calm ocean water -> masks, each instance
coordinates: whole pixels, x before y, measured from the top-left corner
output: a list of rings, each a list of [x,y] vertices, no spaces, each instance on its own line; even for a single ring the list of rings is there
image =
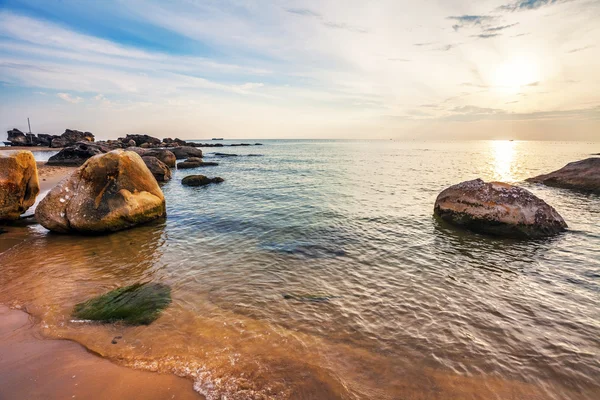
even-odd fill
[[[40,319],[47,335],[73,339],[104,356],[133,367],[173,372],[193,378],[197,391],[212,399],[287,398],[320,399],[600,399],[600,197],[522,182],[525,178],[548,172],[600,151],[600,143],[500,142],[299,141],[268,139],[263,146],[204,148],[205,158],[218,158],[219,167],[176,171],[172,180],[163,187],[169,215],[165,221],[102,237],[50,235],[37,224],[11,228],[8,234],[26,239],[0,255],[0,303],[22,305]],[[551,239],[531,241],[502,240],[460,231],[437,222],[432,215],[435,198],[446,186],[477,177],[520,184],[555,207],[569,225],[569,231]],[[173,288],[173,305],[149,327],[104,326],[71,321],[69,315],[73,305],[96,294],[139,281],[164,282]],[[224,177],[225,183],[201,188],[183,187],[180,178],[192,173]],[[240,154],[236,157],[215,157],[213,151]],[[117,346],[110,342],[116,334],[124,336]]]

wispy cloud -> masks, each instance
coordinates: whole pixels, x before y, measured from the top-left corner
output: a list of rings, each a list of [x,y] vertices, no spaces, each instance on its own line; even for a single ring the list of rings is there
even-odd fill
[[[310,9],[304,8],[289,8],[285,10],[289,13],[294,14],[299,16],[308,17],[314,18],[319,20],[322,25],[328,28],[345,30],[350,32],[357,33],[367,33],[370,31],[367,29],[362,27],[356,26],[343,22],[337,22],[329,20],[319,13]]]
[[[520,11],[533,10],[538,9],[542,7],[559,3],[563,3],[568,2],[574,0],[518,0],[518,1],[500,6],[498,9],[504,11]]]
[[[520,23],[512,23],[514,24],[510,24],[501,26],[490,27],[485,29],[486,32],[496,32],[508,29],[509,28],[513,27],[519,24]]]
[[[456,22],[452,27],[456,32],[463,28],[468,27],[480,26],[483,24],[489,23],[496,18],[491,16],[477,15],[463,15],[459,16],[450,16],[446,18]]]
[[[471,35],[471,37],[476,37],[482,39],[486,39],[493,38],[501,35],[497,33],[483,33],[485,34]]]
[[[587,50],[588,49],[596,47],[592,45],[589,45],[587,46],[577,48],[567,51],[567,53],[575,53]]]
[[[57,96],[61,99],[67,102],[75,104],[83,102],[84,99],[83,98],[78,96],[74,96],[70,94],[66,93],[58,93]]]

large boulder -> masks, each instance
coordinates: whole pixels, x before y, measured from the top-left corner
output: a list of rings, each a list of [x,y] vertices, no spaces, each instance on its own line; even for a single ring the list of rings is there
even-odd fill
[[[109,149],[99,144],[87,142],[79,142],[74,145],[63,148],[56,154],[48,159],[47,165],[64,166],[80,166],[90,158],[94,156],[108,152]]]
[[[162,149],[146,149],[138,147],[128,147],[126,151],[133,151],[143,157],[148,156],[155,157],[161,161],[169,167],[173,168],[176,164],[176,156],[170,150]]]
[[[439,194],[435,202],[434,214],[443,220],[455,225],[477,232],[507,237],[524,238],[531,238],[549,236],[565,230],[567,225],[561,216],[549,205],[525,189],[500,182],[492,182],[486,183],[480,179],[476,179],[457,184],[446,189]]]
[[[170,150],[176,157],[176,159],[186,159],[190,157],[199,157],[201,158],[203,154],[201,150],[197,148],[188,146],[179,146],[181,147],[176,147],[170,148]]]
[[[48,194],[39,204],[35,213],[38,222],[49,230],[65,233],[72,232],[98,233],[121,230],[162,217],[166,215],[165,200],[160,187],[140,156],[133,152],[118,150],[114,150],[107,153],[94,156],[77,169],[70,177],[64,180],[53,189]]]
[[[190,175],[182,178],[182,184],[188,186],[202,186],[207,185],[213,183],[220,183],[224,181],[224,179],[219,177],[209,178],[203,175]]]
[[[84,132],[76,130],[66,129],[64,133],[58,137],[53,139],[51,143],[51,147],[57,148],[75,145],[78,142],[94,142],[95,138],[91,132]]]
[[[13,220],[17,219],[30,207],[35,203],[36,197],[40,190],[36,162],[33,154],[29,151],[20,151],[6,155],[0,154],[0,220]]]
[[[558,170],[545,175],[541,175],[527,179],[527,181],[546,184],[545,185],[564,188],[591,192],[600,193],[600,158],[593,157],[587,159],[570,163]]]
[[[169,167],[157,158],[152,156],[143,156],[142,158],[145,164],[158,182],[165,182],[170,180],[172,176]]]

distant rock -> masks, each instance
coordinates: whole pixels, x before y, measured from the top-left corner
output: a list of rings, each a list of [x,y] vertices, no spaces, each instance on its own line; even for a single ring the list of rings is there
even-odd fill
[[[40,146],[49,147],[51,146],[52,140],[53,140],[60,137],[58,135],[44,134],[38,134],[38,138],[39,144]]]
[[[172,176],[171,171],[168,166],[157,158],[152,156],[143,156],[142,158],[145,164],[158,182],[166,182],[170,180]]]
[[[134,141],[136,146],[142,147],[142,145],[146,144],[151,147],[155,145],[160,145],[161,141],[160,139],[144,134],[127,134],[125,138],[119,138],[118,140],[129,145],[130,145],[130,141]]]
[[[33,134],[29,133],[24,133],[17,129],[14,129],[7,131],[7,141],[13,146],[25,146],[29,147],[34,146],[38,146],[40,143],[40,139]]]
[[[155,157],[171,168],[175,167],[176,163],[176,157],[172,151],[165,149],[145,149],[138,147],[128,147],[126,151],[132,151],[138,154],[143,157],[148,156]]]
[[[129,228],[162,217],[166,215],[165,199],[157,181],[149,170],[140,156],[133,152],[120,150],[114,150],[90,158],[69,177],[52,189],[36,208],[35,216],[39,223],[47,229],[57,232],[66,233],[73,232],[98,233],[116,231]]]
[[[48,160],[47,165],[62,166],[80,166],[93,156],[105,153],[110,150],[98,144],[87,142],[79,142],[75,144],[62,149]]]
[[[159,283],[139,283],[133,285],[116,289],[82,303],[75,305],[72,315],[76,319],[97,321],[108,323],[120,321],[130,325],[148,325],[157,319],[161,313],[171,302],[171,289],[166,285]]]
[[[239,156],[237,154],[225,153],[224,153],[217,152],[213,154],[216,156],[223,157],[235,157]]]
[[[553,208],[530,192],[522,188],[499,182],[486,183],[480,179],[460,183],[444,190],[437,197],[434,208],[434,214],[449,223],[477,232],[506,237],[523,238],[534,238],[552,235],[565,230],[568,226],[563,219]]]
[[[16,220],[35,203],[36,197],[40,190],[36,162],[33,154],[29,151],[19,151],[8,155],[0,154],[0,220]]]
[[[589,192],[600,193],[600,158],[593,157],[583,160],[569,163],[564,167],[548,174],[540,175],[526,180],[530,182],[541,183],[550,186],[585,191]]]
[[[241,146],[250,146],[250,144],[246,143],[241,143],[237,144],[231,144],[230,146],[234,147]]]
[[[224,179],[217,177],[213,178],[209,178],[203,175],[192,175],[182,178],[182,184],[188,186],[202,186],[207,185],[213,183],[220,183],[224,181]]]
[[[201,158],[203,154],[201,150],[194,147],[186,146],[182,146],[180,147],[175,147],[168,149],[175,155],[176,159],[186,159],[190,157],[197,157]]]
[[[70,146],[74,145],[78,142],[94,142],[95,139],[93,134],[90,132],[84,132],[76,130],[66,129],[64,133],[58,137],[54,138],[51,143],[51,147],[58,148]]]
[[[177,168],[180,169],[186,169],[202,167],[214,166],[218,166],[219,164],[215,162],[205,162],[201,159],[196,157],[192,157],[182,162],[177,163]]]

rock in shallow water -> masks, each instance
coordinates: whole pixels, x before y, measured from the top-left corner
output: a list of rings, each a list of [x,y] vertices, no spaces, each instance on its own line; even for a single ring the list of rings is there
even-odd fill
[[[454,225],[466,228],[472,231],[500,236],[518,238],[532,238],[548,236],[564,231],[568,226],[556,210],[530,192],[522,188],[499,182],[492,182],[486,183],[480,179],[460,183],[446,189],[439,194],[435,203],[434,214],[446,221]]]
[[[122,321],[127,324],[132,325],[148,325],[158,318],[160,314],[171,302],[171,289],[166,285],[158,283],[139,283],[129,286],[116,289],[105,294],[76,305],[73,312],[73,317],[79,319],[106,322],[111,322]]]
[[[171,172],[168,166],[157,158],[152,156],[143,156],[142,158],[145,164],[158,182],[165,182],[170,180],[172,176]]]
[[[564,167],[556,171],[546,174],[527,179],[527,181],[541,183],[550,186],[600,193],[600,158],[593,157],[583,160],[569,163]]]
[[[185,159],[191,157],[197,157],[201,158],[203,154],[201,150],[194,147],[187,146],[184,146],[180,147],[176,147],[170,148],[170,150],[176,157],[176,159]]]
[[[91,158],[71,175],[50,191],[37,207],[35,215],[39,223],[49,230],[65,233],[72,232],[100,233],[120,230],[129,228],[162,217],[166,215],[165,200],[160,187],[140,156],[133,152],[118,150],[114,150],[108,153],[95,156]]]
[[[35,203],[36,197],[40,190],[36,162],[33,154],[29,151],[20,151],[6,155],[0,155],[0,220],[16,220]]]
[[[211,183],[220,183],[224,181],[224,179],[219,177],[209,178],[203,175],[191,175],[183,178],[182,180],[182,184],[188,186],[202,186],[207,185]]]

